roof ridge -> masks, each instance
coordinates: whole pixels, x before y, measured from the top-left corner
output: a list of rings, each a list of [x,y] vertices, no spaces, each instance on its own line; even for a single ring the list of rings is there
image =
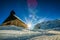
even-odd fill
[[[18,19],[25,24],[27,24],[17,16],[15,14],[12,16],[14,16]]]

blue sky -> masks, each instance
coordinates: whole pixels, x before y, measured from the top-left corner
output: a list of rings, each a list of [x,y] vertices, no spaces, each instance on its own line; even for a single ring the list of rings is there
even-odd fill
[[[27,0],[0,0],[0,25],[9,15],[11,10],[14,10],[17,16],[23,20],[24,21],[25,21],[24,18],[27,17],[28,17],[29,13],[28,11]],[[60,1],[58,0],[37,0],[38,5],[37,6],[36,10],[39,11],[35,14],[40,17],[45,17],[49,19],[60,19]]]

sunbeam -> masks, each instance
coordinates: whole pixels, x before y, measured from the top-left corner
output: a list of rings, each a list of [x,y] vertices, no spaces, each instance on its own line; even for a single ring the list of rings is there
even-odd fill
[[[25,17],[25,21],[28,27],[28,29],[33,29],[34,28],[34,24],[35,25],[38,23],[42,22],[47,18],[41,18],[37,16],[38,9],[37,11],[36,7],[37,9],[37,3],[38,5],[37,0],[27,0],[28,7],[28,11],[29,13],[28,17]]]

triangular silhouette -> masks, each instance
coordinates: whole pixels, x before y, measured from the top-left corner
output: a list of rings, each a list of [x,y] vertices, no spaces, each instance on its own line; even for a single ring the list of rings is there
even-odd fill
[[[10,13],[10,14],[7,18],[2,24],[3,26],[12,25],[18,26],[22,27],[27,28],[27,25],[20,19],[18,19],[20,18],[16,16],[14,11],[12,10]]]

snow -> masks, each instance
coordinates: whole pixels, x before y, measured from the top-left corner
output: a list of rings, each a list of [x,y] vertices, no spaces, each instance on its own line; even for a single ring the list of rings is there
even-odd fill
[[[48,30],[41,30],[43,29],[39,30],[30,30],[22,28],[14,26],[0,26],[0,40],[54,40],[55,37],[55,40],[57,39],[57,36],[59,40],[60,36],[59,38],[60,35],[60,31]],[[19,30],[17,29],[19,28]],[[4,30],[3,31],[3,29],[4,29]]]
[[[0,26],[0,30],[22,30],[23,28],[22,27],[18,27],[13,25],[8,25],[10,26]]]
[[[60,35],[48,36],[47,36],[43,35],[45,36],[40,36],[29,39],[30,40],[60,40]]]
[[[21,20],[18,16],[14,15],[15,17],[21,21],[26,24],[23,20]]]
[[[25,30],[24,32],[24,30],[22,31],[10,30],[0,30],[0,39],[8,39],[8,38],[12,39],[16,38],[19,39],[23,39],[21,40],[26,39],[39,35],[37,34],[40,34],[40,32],[34,32]]]
[[[21,40],[30,38],[36,36],[40,34],[40,32],[38,32],[30,31],[30,30],[19,27],[13,26],[0,26],[0,39],[5,40],[9,40],[7,39],[11,40],[9,39],[16,40],[14,39],[18,40],[16,39],[20,40],[21,38]],[[18,31],[18,29],[19,29],[19,30]]]

